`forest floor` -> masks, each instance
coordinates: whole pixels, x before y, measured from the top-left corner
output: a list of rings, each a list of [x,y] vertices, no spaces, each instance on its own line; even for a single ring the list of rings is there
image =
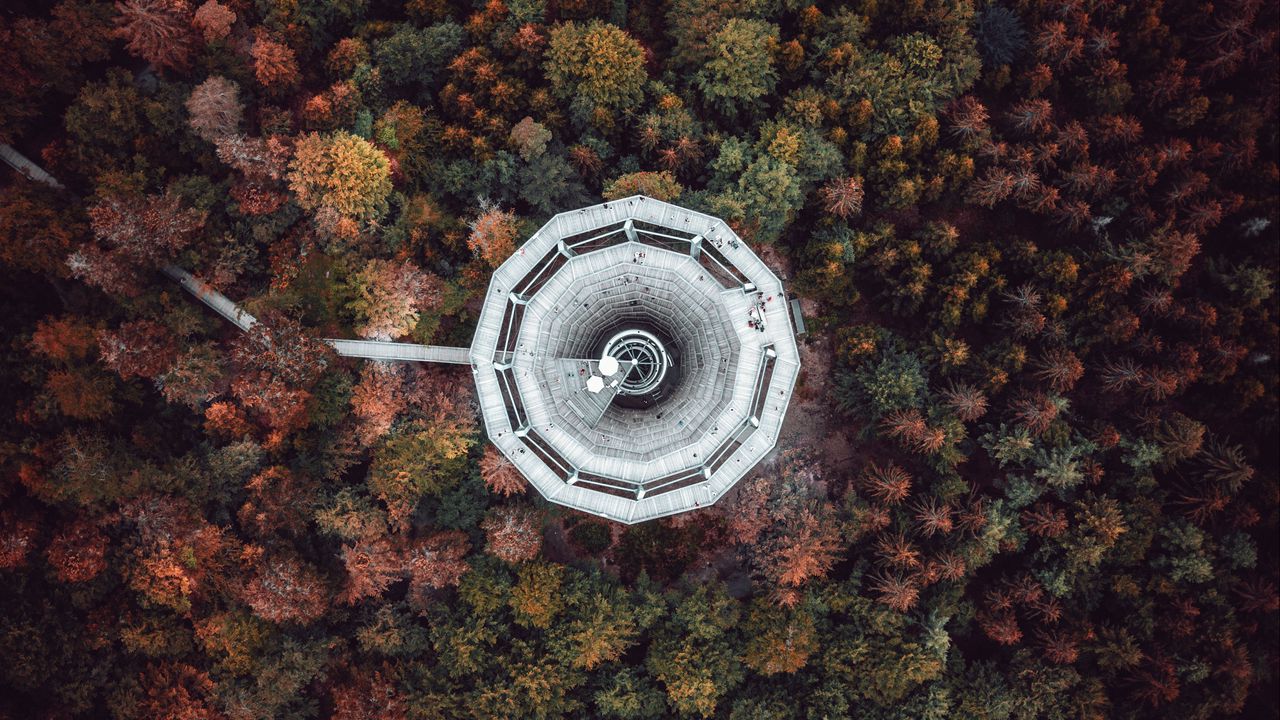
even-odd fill
[[[831,474],[842,474],[856,464],[856,429],[832,410],[829,390],[834,382],[835,348],[831,334],[811,330],[798,339],[801,371],[782,426],[775,451],[762,462],[762,466],[779,453],[794,449],[807,448],[817,453],[819,464]],[[771,270],[785,281],[792,276],[792,262],[788,256],[773,246],[758,247],[760,257]],[[822,308],[814,299],[796,295],[801,302],[802,314],[808,318],[816,318]]]

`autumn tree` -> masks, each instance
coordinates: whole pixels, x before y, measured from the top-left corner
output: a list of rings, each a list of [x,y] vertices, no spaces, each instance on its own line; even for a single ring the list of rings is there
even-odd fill
[[[525,492],[528,483],[519,469],[495,446],[489,443],[480,462],[480,468],[482,479],[491,492],[505,497]]]
[[[868,463],[861,476],[861,486],[867,494],[886,505],[893,506],[901,503],[909,496],[912,485],[912,479],[909,473],[894,463],[890,462],[882,466],[875,463]]]
[[[405,551],[405,560],[409,577],[409,598],[411,605],[421,610],[428,606],[431,592],[458,585],[462,576],[467,572],[470,566],[466,558],[470,547],[465,534],[459,531],[444,531],[413,541]]]
[[[200,31],[206,42],[211,44],[225,40],[228,36],[238,16],[232,9],[220,3],[216,0],[207,0],[196,10],[192,20],[192,24],[194,28]]]
[[[840,532],[834,521],[834,508],[820,494],[820,482],[816,467],[809,458],[793,454],[780,458],[775,468],[782,478],[762,476],[745,484],[729,514],[739,542],[746,544],[753,568],[763,579],[777,601],[786,605],[794,605],[799,599],[798,589],[811,580],[823,576],[835,562],[840,545]]]
[[[192,346],[178,356],[158,378],[162,393],[168,402],[184,404],[197,409],[226,390],[225,351],[211,343]]]
[[[403,720],[409,716],[409,707],[396,690],[396,685],[379,671],[356,671],[350,682],[335,686],[332,691],[333,715],[334,720],[364,720],[375,717],[390,720]]]
[[[333,355],[330,347],[325,343],[310,336],[297,319],[278,313],[263,313],[251,329],[236,338],[231,347],[231,357],[237,366],[246,370],[264,373],[291,385],[308,386],[317,380]]]
[[[66,315],[57,317],[46,317],[38,322],[29,342],[30,347],[33,353],[55,363],[68,366],[76,366],[92,357],[98,349],[98,334],[94,327],[76,315]]]
[[[343,603],[354,604],[364,599],[381,595],[389,585],[400,578],[404,570],[404,564],[400,554],[386,537],[359,542],[343,547],[341,555],[346,572],[346,580],[343,588],[338,594],[337,599]]]
[[[248,533],[267,538],[279,532],[288,532],[298,536],[306,530],[310,512],[316,502],[315,486],[307,477],[280,465],[273,465],[254,474],[244,485],[247,497],[236,515],[241,525]]]
[[[264,424],[277,433],[284,433],[305,425],[307,421],[307,404],[311,397],[310,389],[326,366],[333,352],[328,345],[308,336],[296,320],[283,315],[265,314],[250,330],[240,335],[232,344],[231,356],[237,370],[231,384],[232,392],[242,406],[260,418]]]
[[[35,517],[8,510],[0,514],[0,569],[9,570],[22,566],[35,546],[39,525]]]
[[[51,371],[45,379],[44,390],[56,405],[58,412],[68,417],[83,420],[99,420],[110,414],[116,407],[113,397],[113,384],[109,377],[87,368],[60,369]]]
[[[864,195],[861,179],[853,177],[831,179],[819,192],[825,211],[843,220],[861,214]]]
[[[73,246],[89,229],[81,211],[61,206],[65,201],[59,199],[57,191],[21,177],[15,177],[0,196],[0,261],[10,266],[64,278],[71,272],[65,259]]]
[[[545,630],[550,626],[557,613],[561,611],[564,602],[561,590],[564,580],[564,566],[539,562],[531,562],[521,566],[516,584],[512,586],[510,602],[517,623],[523,626],[537,628]]]
[[[66,526],[54,537],[46,551],[49,562],[59,580],[70,583],[79,583],[91,580],[107,568],[107,553],[108,539],[94,523],[86,518],[81,518]]]
[[[147,320],[137,320],[126,323],[114,330],[102,330],[97,333],[99,353],[103,363],[124,378],[157,376],[169,367],[175,356],[176,352],[171,332],[160,324]]]
[[[565,605],[561,619],[552,626],[557,630],[552,640],[553,652],[570,666],[590,671],[605,663],[616,661],[640,638],[643,611],[624,589],[596,575],[573,574],[569,578],[563,593]]]
[[[961,420],[965,422],[972,422],[978,420],[986,413],[988,406],[988,399],[981,391],[971,385],[964,383],[956,383],[941,393],[943,401],[950,410]]]
[[[214,683],[208,674],[188,664],[171,660],[148,662],[139,679],[140,685],[138,711],[147,716],[162,718],[188,718],[192,720],[214,720],[218,715],[214,698]]]
[[[343,131],[325,135],[310,132],[297,141],[294,157],[289,167],[288,182],[302,208],[314,213],[325,229],[340,237],[349,237],[363,227],[380,219],[388,209],[387,198],[391,191],[390,166],[386,155],[362,138]]]
[[[235,544],[223,529],[209,524],[185,498],[137,492],[121,502],[116,521],[130,526],[137,539],[125,569],[129,586],[147,603],[168,608],[182,614],[189,614],[200,603],[210,596],[224,579]]]
[[[510,142],[522,159],[529,161],[540,156],[546,151],[548,142],[552,139],[552,133],[542,124],[534,121],[532,117],[526,117],[511,128],[509,138]]]
[[[289,551],[267,551],[256,564],[251,577],[245,586],[242,595],[244,600],[258,617],[273,623],[297,623],[303,625],[312,623],[325,613],[329,605],[330,593],[318,571]]]
[[[904,613],[914,607],[919,599],[919,584],[914,577],[895,572],[880,572],[872,577],[872,588],[877,596],[877,601],[896,611]]]
[[[677,600],[654,633],[653,645],[646,659],[646,668],[665,688],[670,705],[682,714],[709,717],[714,714],[722,699],[742,681],[744,673],[734,642],[737,625],[741,612],[736,601],[726,596],[718,586],[699,585],[695,590]]]
[[[542,533],[541,520],[533,510],[523,506],[506,505],[493,507],[480,525],[487,538],[486,551],[506,562],[515,564],[532,559],[539,554],[542,543]]]
[[[477,217],[469,223],[470,231],[467,240],[468,247],[492,267],[497,267],[514,252],[518,232],[517,217],[513,212],[500,209],[498,205],[487,200],[481,200]]]
[[[163,195],[137,196],[110,194],[88,210],[96,242],[84,245],[69,256],[67,262],[73,275],[107,292],[135,296],[141,292],[141,272],[158,268],[191,243],[204,225],[206,213],[192,208],[184,208],[177,194],[167,193]]]
[[[237,133],[243,117],[243,106],[239,99],[239,88],[236,83],[222,76],[212,76],[194,88],[186,102],[186,108],[189,116],[188,123],[198,136],[210,142],[216,143],[226,137]]]
[[[185,69],[189,63],[192,46],[191,24],[192,12],[187,0],[123,0],[115,4],[118,11],[116,36],[125,40],[127,49],[147,62],[163,68]]]
[[[295,53],[289,46],[275,39],[264,28],[257,28],[250,52],[253,63],[254,74],[259,84],[271,94],[282,95],[294,88],[300,81],[300,75]]]
[[[1037,376],[1046,381],[1053,392],[1058,393],[1066,392],[1073,387],[1083,374],[1084,368],[1080,360],[1071,351],[1061,348],[1045,351],[1037,363],[1038,367]]]
[[[644,51],[637,41],[623,29],[597,20],[584,25],[572,21],[557,26],[551,30],[544,68],[553,93],[559,99],[569,103],[574,116],[598,126],[608,127],[617,121],[620,114],[636,106],[641,100],[647,75],[644,68]]]
[[[793,674],[806,665],[810,656],[817,650],[818,640],[812,615],[803,608],[788,610],[758,601],[752,605],[745,626],[748,638],[744,650],[743,663],[758,673],[767,676],[782,673]]]
[[[351,402],[352,410],[359,422],[359,434],[362,444],[369,445],[388,432],[395,418],[405,407],[405,399],[403,395],[403,376],[396,364],[369,361],[361,368],[361,379],[352,389]]]
[[[436,310],[442,301],[442,283],[437,277],[423,271],[408,261],[388,261],[373,259],[367,262],[363,269],[353,275],[348,282],[349,291],[353,298],[348,305],[357,317],[356,331],[361,337],[380,340],[392,340],[410,333],[418,323],[422,310]]]
[[[663,201],[675,201],[685,190],[670,171],[651,172],[642,171],[616,177],[606,183],[602,195],[607,200],[616,200],[637,194],[644,195]]]
[[[398,526],[406,524],[417,502],[425,495],[438,495],[456,485],[468,450],[475,440],[464,427],[441,418],[437,420],[416,422],[389,438],[375,453],[367,482],[373,493],[387,505],[393,520]]]

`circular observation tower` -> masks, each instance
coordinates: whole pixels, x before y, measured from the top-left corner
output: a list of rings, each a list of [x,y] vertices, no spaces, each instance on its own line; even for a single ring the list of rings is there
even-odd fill
[[[494,272],[469,354],[488,437],[548,500],[629,524],[707,506],[719,498],[773,448],[798,374],[800,360],[782,283],[722,220],[640,195],[556,215]]]

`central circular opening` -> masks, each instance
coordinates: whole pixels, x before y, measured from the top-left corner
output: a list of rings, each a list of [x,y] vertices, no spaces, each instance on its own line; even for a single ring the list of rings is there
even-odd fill
[[[671,360],[663,344],[655,334],[639,329],[633,328],[624,330],[616,334],[605,343],[602,362],[602,367],[608,358],[622,364],[630,364],[630,368],[620,383],[619,394],[631,396],[647,395],[659,387],[667,374]]]

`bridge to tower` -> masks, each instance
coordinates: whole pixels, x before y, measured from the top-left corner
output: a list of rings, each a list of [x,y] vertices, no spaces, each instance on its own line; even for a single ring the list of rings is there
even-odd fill
[[[371,340],[326,338],[325,340],[338,355],[384,361],[423,362],[470,365],[469,348]],[[217,313],[244,331],[250,330],[257,322],[256,318],[210,285],[178,266],[168,265],[162,269],[165,274],[176,281],[186,290]]]
[[[722,220],[640,195],[556,215],[495,270],[470,348],[339,338],[326,339],[338,355],[382,361],[470,364],[488,437],[547,500],[624,523],[634,523],[699,508],[713,503],[773,449],[800,369],[796,332],[805,332],[796,301],[788,303],[782,283]],[[243,332],[251,330],[259,320],[210,285],[179,266],[169,265],[162,272]],[[57,180],[9,147],[0,145],[0,159],[34,180],[62,190]]]

